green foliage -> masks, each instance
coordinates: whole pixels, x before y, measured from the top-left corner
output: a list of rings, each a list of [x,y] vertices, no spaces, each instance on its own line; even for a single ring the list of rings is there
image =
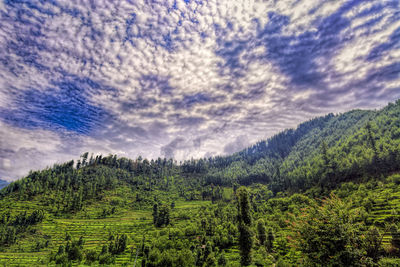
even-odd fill
[[[242,187],[237,190],[238,212],[238,221],[239,239],[239,243],[241,258],[241,264],[245,266],[251,265],[252,260],[252,256],[251,255],[253,243],[253,234],[250,228],[252,221],[250,203],[247,189],[244,187]]]
[[[373,226],[371,226],[368,230],[365,235],[364,245],[366,252],[367,257],[371,258],[375,263],[378,260],[380,255],[383,254],[382,246],[383,236],[383,235],[377,227]]]
[[[124,252],[127,247],[127,236],[126,234],[122,234],[121,236],[119,235],[113,240],[110,241],[108,248],[108,252],[113,255],[120,254]]]
[[[91,264],[97,261],[97,260],[99,256],[97,252],[95,251],[97,250],[91,249],[93,250],[89,250],[85,251],[85,263],[90,265]]]
[[[34,210],[30,215],[25,211],[19,213],[14,216],[11,216],[10,212],[2,213],[0,221],[0,246],[4,245],[8,246],[14,244],[17,240],[18,236],[19,236],[25,232],[32,226],[42,222],[45,217],[45,214],[43,210]],[[36,247],[40,249],[41,245]]]
[[[99,260],[99,264],[110,265],[115,263],[115,258],[112,254],[108,253],[102,253],[101,255],[100,253]]]
[[[246,188],[247,187],[241,187],[237,190],[238,208],[238,221],[243,223],[247,225],[251,225],[252,219],[251,214],[251,210],[248,192]]]
[[[400,266],[400,259],[398,258],[383,258],[379,261],[378,266],[383,267],[396,267]]]
[[[390,250],[390,254],[393,256],[400,256],[400,230],[396,224],[392,224],[390,227],[390,233],[392,237],[390,244],[391,244]]]
[[[275,239],[272,228],[269,228],[267,238],[265,244],[266,247],[268,251],[272,251],[274,239]]]
[[[293,229],[292,242],[302,253],[306,265],[311,266],[318,266],[322,265],[329,266],[354,266],[361,265],[361,260],[363,256],[362,240],[360,239],[361,233],[361,226],[358,220],[357,215],[349,211],[349,205],[340,200],[334,194],[330,198],[323,200],[322,206],[312,207],[304,210],[302,215],[299,216],[293,224]]]
[[[221,253],[218,257],[218,262],[217,260],[218,266],[226,266],[227,264],[227,260],[224,253]]]
[[[154,223],[156,227],[168,226],[170,222],[170,206],[166,205],[161,205],[160,208],[158,204],[154,204],[153,209],[153,223]]]
[[[69,240],[67,241],[65,247],[64,245],[60,245],[56,254],[52,255],[50,255],[50,261],[54,261],[57,264],[65,264],[69,262],[75,262],[75,261],[79,262],[83,260],[83,248],[84,242],[82,237],[80,237],[79,240]]]
[[[149,267],[174,266],[181,266],[185,267],[194,266],[195,260],[191,251],[187,249],[183,249],[182,251],[178,251],[174,249],[162,252],[162,253],[156,248],[151,250],[148,257],[145,261],[145,265]]]
[[[252,260],[252,256],[253,234],[249,226],[245,224],[242,222],[240,222],[238,227],[239,229],[239,241],[241,260],[241,264],[245,266],[247,266],[251,264]]]
[[[259,241],[261,245],[265,245],[267,238],[266,232],[265,225],[264,221],[261,219],[260,218],[257,222],[257,236]]]

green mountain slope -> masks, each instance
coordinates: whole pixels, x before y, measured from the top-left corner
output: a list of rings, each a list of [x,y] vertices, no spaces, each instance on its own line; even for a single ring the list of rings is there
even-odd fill
[[[400,100],[395,104],[391,104],[379,111],[367,111],[355,110],[343,114],[326,116],[301,124],[295,130],[287,130],[234,155],[209,160],[209,167],[206,174],[209,183],[228,185],[235,183],[244,184],[250,184],[254,182],[268,183],[274,192],[289,190],[299,191],[308,189],[316,185],[330,189],[334,188],[336,183],[375,176],[379,174],[386,174],[399,169],[400,146]]]
[[[400,100],[377,111],[356,110],[337,115],[330,114],[301,124],[295,129],[287,130],[233,155],[185,161],[181,166],[171,159],[146,160],[140,157],[134,160],[110,155],[105,157],[83,154],[77,162],[72,161],[39,171],[30,172],[26,177],[10,184],[0,191],[0,263],[10,266],[14,265],[31,266],[63,264],[82,265],[95,264],[157,266],[241,266],[243,240],[251,243],[251,262],[257,266],[294,266],[331,265],[332,261],[364,266],[396,266],[400,252],[400,174]],[[243,227],[238,211],[236,191],[240,185],[247,185],[247,193],[240,193],[250,218]],[[243,239],[243,230],[252,237]],[[317,220],[306,221],[314,216]],[[325,235],[325,226],[330,228]]]

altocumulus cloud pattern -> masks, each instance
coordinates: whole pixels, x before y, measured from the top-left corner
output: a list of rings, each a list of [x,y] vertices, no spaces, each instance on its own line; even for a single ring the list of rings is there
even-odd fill
[[[310,118],[330,112],[341,112],[354,108],[378,108],[400,97],[400,2],[396,0],[355,1],[349,0],[323,1],[319,0],[276,1],[186,0],[159,1],[141,0],[78,1],[34,0],[5,0],[0,3],[0,178],[14,180],[26,174],[30,168],[36,169],[79,156],[84,151],[107,154],[116,153],[121,156],[172,157],[179,159],[208,156],[235,152],[250,144]]]

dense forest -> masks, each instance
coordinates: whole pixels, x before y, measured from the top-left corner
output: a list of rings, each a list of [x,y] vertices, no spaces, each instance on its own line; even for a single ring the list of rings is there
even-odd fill
[[[172,159],[129,159],[111,155],[104,156],[85,153],[78,159],[37,171],[31,171],[27,176],[8,185],[0,191],[0,263],[7,265],[72,265],[173,266],[400,266],[400,111],[400,100],[376,111],[355,110],[341,114],[330,114],[302,123],[295,129],[289,129],[232,155],[188,160],[179,163]]]

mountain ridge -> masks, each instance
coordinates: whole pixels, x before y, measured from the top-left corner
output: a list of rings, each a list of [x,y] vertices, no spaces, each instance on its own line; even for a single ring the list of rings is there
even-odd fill
[[[75,163],[74,160],[65,164],[72,168],[78,168],[83,165],[100,164],[122,168],[135,175],[143,175],[141,168],[152,168],[156,165],[167,166],[179,175],[188,176],[196,175],[198,182],[209,185],[231,186],[235,184],[242,185],[249,185],[253,183],[259,183],[268,184],[270,188],[275,194],[280,191],[304,191],[318,184],[323,189],[331,190],[339,183],[364,177],[373,177],[376,173],[376,168],[381,168],[382,174],[400,170],[398,162],[400,158],[400,99],[394,103],[390,103],[385,107],[379,110],[353,110],[335,115],[331,113],[299,124],[296,128],[285,130],[267,139],[231,155],[197,159],[185,160],[178,166],[173,159],[160,158],[150,160],[139,157],[135,160],[124,158],[119,158],[115,155],[104,157],[100,155],[89,157],[89,153]],[[54,165],[56,169],[63,169],[62,165]],[[362,157],[360,152],[366,152]]]
[[[400,99],[394,103],[390,103],[385,107],[379,110],[353,110],[335,115],[331,113],[324,116],[318,117],[299,124],[296,128],[285,130],[265,140],[260,141],[245,149],[226,156],[218,156],[207,158],[184,160],[181,165],[176,165],[176,168],[180,168],[182,174],[196,174],[202,176],[207,183],[226,185],[234,183],[243,184],[249,184],[255,182],[260,182],[268,184],[276,184],[276,173],[284,174],[284,179],[292,183],[299,174],[295,173],[306,164],[314,164],[321,161],[321,144],[325,144],[328,152],[340,153],[339,149],[347,149],[342,147],[351,142],[348,140],[356,136],[361,140],[354,140],[368,149],[368,142],[365,142],[366,130],[366,125],[372,123],[374,137],[378,142],[382,134],[377,127],[383,123],[384,117],[390,114],[393,126],[389,131],[393,133],[394,140],[397,145],[399,137],[398,131],[400,108]],[[143,159],[148,162],[167,161],[171,164],[175,164],[174,159]],[[239,165],[241,170],[227,180],[226,176],[238,169]],[[135,160],[122,158],[123,161],[132,162],[142,161],[140,156]],[[398,147],[394,147],[393,153],[400,154]],[[282,189],[286,190],[289,185],[285,185]],[[95,159],[84,159],[89,162]],[[96,157],[105,158],[100,155]],[[77,164],[81,164],[78,160]]]
[[[77,162],[73,160],[41,170],[30,172],[26,177],[11,183],[0,191],[0,262],[26,266],[74,263],[120,265],[132,264],[136,252],[142,266],[216,266],[240,266],[241,226],[238,222],[238,198],[242,199],[248,217],[246,225],[254,239],[247,239],[253,249],[254,263],[258,266],[271,266],[280,262],[285,266],[302,266],[304,257],[328,267],[325,260],[337,255],[353,255],[342,263],[350,261],[361,266],[387,266],[387,262],[399,263],[398,255],[400,231],[396,224],[400,219],[397,211],[400,207],[400,109],[400,100],[377,111],[355,110],[336,115],[330,114],[302,123],[295,129],[289,129],[230,156],[187,160],[179,165],[172,159],[130,159],[122,157],[83,154]],[[318,243],[310,253],[297,246],[298,242]],[[338,230],[329,231],[328,239],[320,241],[321,234],[327,225]],[[311,229],[307,228],[317,213],[322,223]],[[337,241],[347,245],[337,250],[325,250],[325,244],[337,249]],[[316,260],[315,253],[326,255]],[[306,234],[298,236],[306,228]],[[316,238],[308,241],[309,235]],[[336,215],[344,220],[336,220]],[[346,249],[356,247],[356,251]]]

